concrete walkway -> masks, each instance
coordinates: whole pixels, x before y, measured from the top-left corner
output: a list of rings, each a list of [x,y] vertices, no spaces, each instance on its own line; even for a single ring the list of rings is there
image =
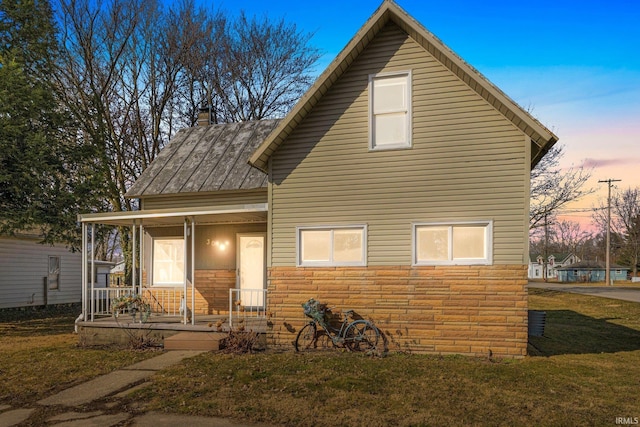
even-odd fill
[[[135,416],[125,411],[118,411],[118,400],[147,384],[143,382],[157,372],[190,357],[199,355],[203,351],[170,351],[160,355],[96,378],[85,383],[69,388],[37,402],[37,406],[29,408],[12,408],[8,406],[0,406],[0,427],[10,427],[24,422],[30,425],[37,425],[30,422],[30,418],[40,416],[43,409],[54,407],[68,408],[68,410],[46,418],[45,424],[60,427],[110,427],[123,424],[144,427],[159,427],[180,425],[195,426],[229,427],[258,426],[254,424],[243,424],[222,418],[174,415],[153,412]],[[103,398],[113,398],[105,406],[105,410],[95,410],[87,412],[81,406]]]
[[[611,286],[593,287],[595,286],[582,286],[570,284],[547,283],[541,282],[529,282],[528,287],[533,288],[547,289],[556,291],[574,293],[607,298],[616,299],[640,303],[640,289],[636,288],[630,288]]]

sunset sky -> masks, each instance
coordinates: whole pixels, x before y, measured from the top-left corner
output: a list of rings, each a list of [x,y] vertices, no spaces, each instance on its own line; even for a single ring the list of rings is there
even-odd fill
[[[598,190],[594,195],[572,204],[571,209],[590,208],[606,197],[606,185],[596,181],[612,178],[619,179],[618,188],[640,187],[640,1],[628,0],[593,1],[544,0],[533,2],[496,1],[492,0],[447,2],[426,0],[396,0],[400,6],[519,104],[528,110],[558,136],[565,149],[562,165],[566,167],[585,164],[593,169],[590,185]],[[237,0],[217,3],[217,7],[232,13],[243,9],[250,14],[280,18],[297,25],[299,30],[315,33],[311,43],[325,52],[317,71],[322,71],[348,42],[379,5],[380,1],[348,1],[297,2],[280,0],[260,1]],[[589,224],[590,212],[565,211],[585,225]]]

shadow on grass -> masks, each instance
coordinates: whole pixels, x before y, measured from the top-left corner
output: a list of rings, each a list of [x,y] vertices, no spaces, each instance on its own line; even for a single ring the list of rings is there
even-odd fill
[[[81,310],[80,305],[66,305],[64,306],[53,306],[30,308],[22,310],[0,310],[0,334],[3,336],[12,336],[21,337],[50,335],[73,332],[74,326],[74,322]]]
[[[529,355],[534,356],[550,356],[568,354],[580,354],[611,353],[640,350],[640,331],[611,322],[616,319],[599,319],[591,317],[569,310],[546,310],[547,315],[546,320],[545,332],[543,337],[529,337]]]

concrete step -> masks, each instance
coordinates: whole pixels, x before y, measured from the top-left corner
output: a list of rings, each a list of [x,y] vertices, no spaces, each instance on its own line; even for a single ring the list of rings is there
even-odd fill
[[[220,349],[220,342],[226,338],[227,334],[223,333],[201,332],[181,332],[179,333],[164,339],[164,350],[203,350],[207,351]]]

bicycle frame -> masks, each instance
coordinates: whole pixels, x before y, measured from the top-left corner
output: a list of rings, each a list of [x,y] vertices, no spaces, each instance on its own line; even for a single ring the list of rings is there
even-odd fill
[[[345,332],[352,322],[348,322],[349,316],[353,313],[350,309],[349,311],[345,313],[340,328],[333,327],[326,322],[321,322],[315,319],[312,320],[308,323],[315,324],[317,329],[318,325],[326,332],[328,337],[330,338],[334,345],[344,344],[345,339],[344,336]]]

